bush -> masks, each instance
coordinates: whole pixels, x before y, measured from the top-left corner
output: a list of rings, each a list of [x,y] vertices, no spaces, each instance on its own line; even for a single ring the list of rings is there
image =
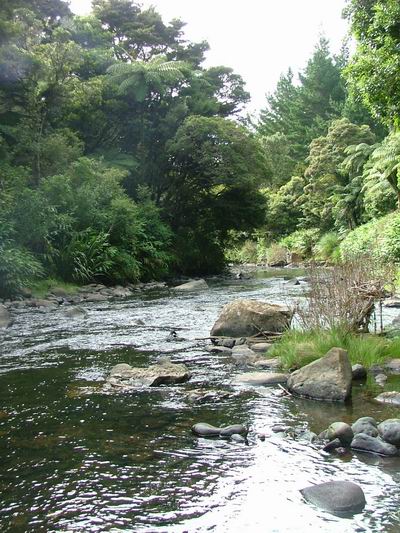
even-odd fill
[[[342,242],[340,246],[341,253],[344,259],[350,259],[361,255],[370,254],[376,260],[387,262],[400,262],[400,213],[396,212],[376,220],[371,221],[357,228],[349,233]]]
[[[10,242],[4,242],[0,244],[0,296],[4,298],[9,298],[18,295],[24,287],[28,286],[32,281],[42,276],[44,272],[42,265],[31,253],[26,250],[17,247]]]
[[[288,252],[287,248],[279,244],[273,243],[266,251],[266,256],[268,264],[276,264],[283,263],[283,264],[287,263]]]
[[[341,257],[340,248],[340,238],[336,233],[330,232],[323,235],[316,244],[313,251],[314,255],[317,260],[321,260],[330,262],[334,263],[338,263]]]
[[[291,253],[295,253],[305,258],[310,257],[312,254],[313,249],[317,242],[320,236],[320,230],[317,228],[310,228],[296,231],[284,238],[278,243],[288,249]]]
[[[323,356],[333,347],[338,347],[346,350],[352,364],[360,363],[367,367],[384,362],[384,360],[399,352],[400,339],[391,340],[371,334],[359,335],[350,333],[345,330],[336,329],[328,330],[317,330],[304,332],[292,330],[284,333],[282,337],[267,354],[280,358],[281,366],[286,369],[294,369],[302,367]]]

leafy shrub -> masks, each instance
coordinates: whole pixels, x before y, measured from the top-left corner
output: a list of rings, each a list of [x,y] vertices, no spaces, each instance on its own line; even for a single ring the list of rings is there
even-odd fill
[[[367,254],[371,254],[377,260],[388,262],[400,262],[400,213],[392,213],[379,219],[371,221],[357,228],[348,234],[342,242],[340,246],[341,253],[344,259]]]
[[[320,234],[320,230],[317,228],[310,228],[296,231],[284,238],[279,242],[280,245],[286,247],[291,253],[295,253],[300,255],[303,257],[310,257],[312,253],[314,247],[318,241]]]
[[[288,252],[287,248],[279,244],[274,243],[266,250],[267,262],[270,264],[286,263],[287,262],[287,258]]]
[[[0,242],[0,296],[6,298],[17,295],[22,289],[28,285],[35,279],[43,276],[44,272],[42,265],[31,253],[26,250],[19,248],[10,242]]]
[[[330,262],[335,263],[339,262],[341,257],[340,250],[340,245],[341,239],[336,233],[330,232],[323,235],[316,244],[313,251],[316,259]]]

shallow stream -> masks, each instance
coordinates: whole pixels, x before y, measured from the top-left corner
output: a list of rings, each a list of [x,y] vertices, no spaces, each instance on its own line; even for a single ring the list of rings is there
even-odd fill
[[[253,298],[286,303],[298,297],[304,287],[286,285],[283,277],[290,272],[256,272],[247,280],[211,279],[209,290],[179,295],[170,290],[149,291],[123,300],[86,304],[87,320],[73,320],[65,318],[62,308],[44,313],[31,310],[19,312],[13,326],[0,335],[0,532],[7,532],[222,532],[305,532],[400,531],[400,458],[386,458],[363,454],[350,454],[341,458],[325,454],[317,447],[292,437],[271,433],[271,427],[277,423],[319,432],[336,420],[352,422],[360,416],[370,415],[379,420],[398,416],[398,409],[380,406],[367,399],[361,386],[354,390],[352,403],[345,406],[277,396],[277,388],[232,386],[232,377],[243,370],[234,365],[229,357],[210,354],[205,348],[210,329],[224,304],[238,298]],[[101,382],[114,364],[125,362],[138,367],[154,363],[161,355],[169,355],[173,362],[186,362],[194,375],[187,384],[149,389],[132,394],[81,394]],[[311,484],[335,479],[350,480],[360,484],[366,494],[367,505],[363,513],[349,519],[337,518],[306,504],[298,491]],[[248,445],[231,441],[196,438],[189,429],[195,422],[207,422],[219,426],[242,422],[250,427]],[[231,393],[202,403],[193,402],[190,392],[195,389],[224,391]],[[184,340],[171,342],[168,335],[174,329]],[[264,442],[257,437],[266,434]]]

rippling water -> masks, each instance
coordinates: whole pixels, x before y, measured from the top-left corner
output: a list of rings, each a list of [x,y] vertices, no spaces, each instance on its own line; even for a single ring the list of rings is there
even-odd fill
[[[317,448],[298,439],[273,434],[269,428],[276,423],[319,432],[334,420],[352,421],[367,413],[380,420],[397,415],[397,410],[371,404],[357,388],[351,405],[341,406],[290,398],[277,398],[274,388],[242,388],[231,386],[232,377],[243,370],[234,366],[229,358],[210,354],[205,349],[205,339],[223,304],[240,297],[259,298],[274,302],[290,302],[303,288],[286,286],[283,278],[260,273],[249,280],[211,280],[209,291],[177,295],[167,289],[113,302],[87,304],[88,318],[84,321],[65,319],[62,309],[44,313],[30,311],[19,313],[13,326],[1,334],[0,381],[0,530],[6,532],[114,532],[123,531],[146,532],[294,532],[399,531],[400,459],[358,454],[338,458],[324,454]],[[189,383],[172,387],[162,387],[119,395],[81,394],[85,389],[100,383],[113,365],[120,362],[145,366],[166,353],[174,362],[185,362],[194,374]],[[306,486],[331,479],[351,480],[360,484],[366,493],[367,505],[363,513],[351,519],[336,518],[305,503],[298,491]],[[241,422],[250,426],[249,445],[227,441],[195,438],[189,428],[198,421],[221,425]],[[232,393],[218,402],[193,403],[189,394],[194,389],[221,390]],[[168,342],[168,332],[176,329],[183,342]],[[264,442],[256,436],[266,434]]]

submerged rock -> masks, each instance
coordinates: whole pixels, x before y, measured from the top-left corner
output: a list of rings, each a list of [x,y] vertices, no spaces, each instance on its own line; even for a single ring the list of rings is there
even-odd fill
[[[338,439],[344,447],[349,446],[353,440],[354,434],[351,426],[346,423],[342,422],[333,422],[328,428],[326,432],[326,438],[331,441]]]
[[[203,279],[199,279],[201,280],[192,280],[183,284],[174,287],[174,290],[183,291],[187,291],[198,290],[207,289],[209,288],[207,282]]]
[[[394,391],[389,391],[379,394],[376,398],[375,396],[375,400],[381,403],[391,404],[400,407],[400,392]]]
[[[279,369],[280,367],[280,362],[279,358],[274,358],[266,359],[262,358],[254,362],[253,366],[260,368]]]
[[[65,310],[64,314],[67,318],[76,319],[82,319],[87,318],[88,314],[86,310],[79,306],[75,306],[77,307],[71,307]]]
[[[286,384],[288,378],[288,374],[277,373],[271,372],[248,372],[236,376],[234,382],[249,385],[266,386],[271,385],[282,384]]]
[[[352,424],[352,428],[354,435],[361,433],[374,437],[378,436],[377,423],[374,418],[370,417],[361,417]]]
[[[255,343],[250,345],[250,349],[258,353],[267,353],[268,351],[272,346],[272,344],[270,343],[266,343],[262,342],[260,343]]]
[[[224,306],[218,319],[215,323],[211,331],[211,336],[247,337],[258,334],[262,331],[281,332],[289,327],[293,313],[288,307],[281,305],[267,303],[255,300],[237,300]]]
[[[325,356],[307,365],[292,373],[288,380],[287,385],[290,392],[313,399],[333,401],[344,401],[349,398],[351,394],[352,376],[352,368],[346,351],[340,348],[332,348]]]
[[[12,323],[12,319],[10,314],[8,310],[4,305],[0,304],[0,329],[3,328],[8,328]]]
[[[332,481],[304,488],[300,492],[307,501],[332,514],[339,515],[355,514],[360,512],[364,509],[366,502],[364,493],[360,486],[354,483],[347,481]]]
[[[246,427],[241,424],[237,424],[224,427],[217,427],[207,423],[198,423],[191,427],[194,434],[204,437],[210,436],[214,436],[229,437],[236,434],[241,435],[246,435],[248,431]]]
[[[378,431],[383,440],[387,442],[396,446],[400,446],[400,419],[387,419],[378,425]]]
[[[351,448],[357,450],[367,452],[375,453],[380,455],[395,456],[398,452],[397,448],[393,445],[384,441],[378,437],[373,437],[369,435],[363,433],[359,433],[355,435],[355,436],[351,444]]]
[[[167,385],[185,382],[190,379],[191,375],[185,364],[174,364],[167,360],[163,360],[158,363],[147,368],[132,367],[124,363],[116,365],[111,371],[106,383],[114,388],[127,389],[141,387],[152,387],[167,384]]]

